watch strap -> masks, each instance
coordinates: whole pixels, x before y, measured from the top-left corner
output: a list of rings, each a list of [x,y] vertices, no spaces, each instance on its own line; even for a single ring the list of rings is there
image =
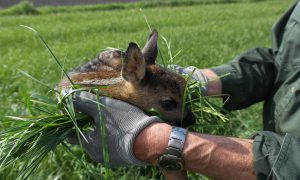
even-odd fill
[[[169,138],[168,145],[163,155],[159,157],[158,162],[159,166],[163,169],[168,170],[179,170],[181,169],[183,164],[182,153],[186,138],[187,132],[187,130],[183,128],[177,127],[172,127],[172,131]]]
[[[179,157],[182,157],[182,152],[186,137],[187,131],[186,129],[178,127],[172,127],[172,131],[168,142],[168,147],[166,149],[165,154],[177,155],[175,156]]]

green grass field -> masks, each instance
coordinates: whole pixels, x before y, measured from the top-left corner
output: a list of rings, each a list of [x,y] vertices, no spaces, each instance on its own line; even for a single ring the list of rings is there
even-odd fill
[[[126,48],[129,42],[134,41],[142,46],[145,42],[149,31],[140,9],[126,9],[122,10],[98,11],[59,13],[52,13],[33,16],[0,16],[0,98],[1,102],[0,111],[1,116],[9,115],[22,116],[27,114],[26,107],[23,103],[30,94],[36,92],[46,93],[46,89],[19,73],[18,69],[23,70],[40,80],[53,87],[59,82],[62,76],[61,72],[53,60],[50,54],[33,33],[18,25],[26,25],[34,28],[40,32],[59,59],[64,63],[65,69],[69,70],[96,56],[98,52],[107,47]],[[150,25],[158,30],[160,34],[167,38],[171,43],[171,49],[174,54],[181,50],[180,54],[175,58],[175,63],[185,66],[192,65],[202,68],[219,65],[228,61],[240,53],[250,48],[263,46],[271,47],[271,26],[288,7],[292,4],[293,0],[274,0],[259,2],[202,5],[169,7],[157,7],[144,9],[143,12],[147,17]],[[44,179],[66,178],[71,179],[86,179],[86,175],[80,174],[86,169],[72,161],[63,161],[70,158],[60,149],[52,154],[62,154],[53,159],[52,156],[44,161],[39,171],[35,174],[35,178]],[[246,137],[261,128],[261,105],[257,105],[248,109],[235,113],[232,135]],[[137,175],[134,168],[118,170],[115,177],[126,178]],[[162,54],[167,59],[167,49],[161,38],[159,43]],[[2,172],[0,176],[12,180],[15,170],[9,172]],[[91,163],[89,169],[96,174],[90,178],[97,177],[99,167]],[[146,177],[151,177],[151,173],[144,169],[139,171]]]

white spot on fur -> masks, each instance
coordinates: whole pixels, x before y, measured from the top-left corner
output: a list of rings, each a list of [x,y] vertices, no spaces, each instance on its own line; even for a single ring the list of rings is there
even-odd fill
[[[107,71],[113,71],[114,69],[113,68],[108,66],[104,66],[103,69]]]
[[[74,83],[89,85],[101,86],[102,85],[113,85],[121,82],[122,80],[123,82],[123,78],[121,76],[119,77],[107,79],[89,79],[78,82],[76,82]]]

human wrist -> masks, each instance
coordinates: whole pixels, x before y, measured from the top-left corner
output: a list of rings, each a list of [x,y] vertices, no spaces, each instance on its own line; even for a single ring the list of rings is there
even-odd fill
[[[207,87],[207,94],[205,95],[221,95],[222,93],[222,84],[220,79],[218,75],[219,74],[216,74],[213,70],[209,69],[201,69],[202,73],[206,76],[208,80]]]
[[[155,122],[150,125],[140,132],[136,139],[134,143],[134,148],[133,150],[135,155],[137,159],[156,165],[158,157],[162,155],[164,152],[168,144],[168,140],[171,133],[171,131],[172,127],[169,125],[165,123],[161,123]]]

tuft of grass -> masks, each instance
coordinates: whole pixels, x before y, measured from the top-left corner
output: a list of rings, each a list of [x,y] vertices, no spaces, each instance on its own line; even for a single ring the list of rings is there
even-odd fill
[[[6,168],[19,168],[17,175],[18,179],[27,179],[34,171],[37,167],[48,154],[55,149],[57,145],[61,143],[71,134],[75,133],[76,129],[70,115],[71,114],[75,113],[74,110],[69,108],[71,104],[64,104],[68,101],[60,100],[64,105],[65,113],[60,112],[59,106],[63,106],[56,103],[47,95],[43,95],[33,94],[27,103],[33,116],[19,117],[6,116],[2,121],[3,124],[11,124],[5,129],[0,132],[1,137],[0,154],[0,170],[4,172]],[[88,116],[81,114],[76,114],[76,119],[77,125],[81,127],[88,123]],[[23,164],[21,167],[19,163]],[[15,164],[18,167],[14,167]]]
[[[216,99],[216,97],[210,96],[203,96],[201,93],[201,87],[206,85],[199,82],[194,81],[188,77],[187,79],[186,96],[186,104],[190,106],[192,111],[195,116],[196,120],[196,124],[191,127],[190,130],[195,132],[212,134],[216,135],[220,135],[233,134],[232,129],[229,129],[226,127],[233,116],[233,114],[228,113]],[[227,114],[224,113],[227,112]]]

